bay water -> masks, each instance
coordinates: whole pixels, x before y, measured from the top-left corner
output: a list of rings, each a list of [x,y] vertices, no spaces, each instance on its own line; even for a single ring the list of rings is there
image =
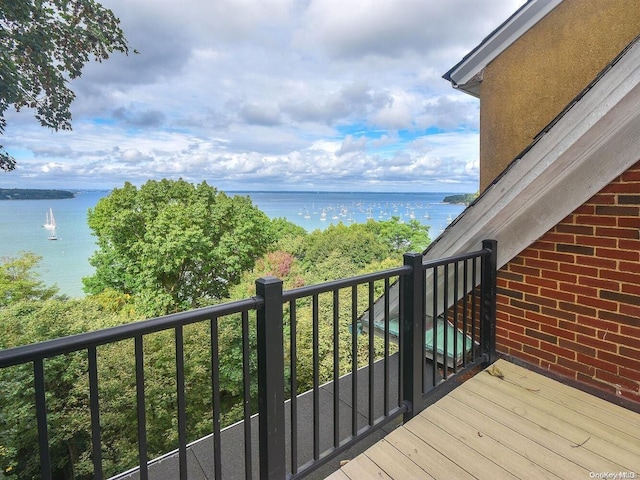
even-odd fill
[[[95,238],[87,225],[87,211],[96,205],[99,199],[107,195],[108,191],[83,190],[77,193],[75,198],[60,200],[28,200],[0,201],[0,257],[15,256],[27,251],[32,252],[42,257],[38,271],[41,279],[47,285],[57,285],[61,293],[74,297],[83,297],[82,278],[93,274],[93,269],[88,260],[96,248]],[[414,219],[430,227],[430,239],[436,238],[451,221],[464,210],[464,205],[446,204],[441,202],[449,193],[431,192],[411,193],[335,192],[248,192],[227,192],[227,194],[249,196],[255,204],[271,218],[283,217],[309,231],[326,228],[332,224],[365,223],[368,219],[387,220],[395,215],[404,223]],[[50,207],[53,211],[56,221],[56,240],[49,240],[50,230],[43,227]]]

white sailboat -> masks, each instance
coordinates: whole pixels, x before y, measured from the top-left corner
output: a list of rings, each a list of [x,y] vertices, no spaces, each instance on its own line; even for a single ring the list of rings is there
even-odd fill
[[[49,235],[48,240],[57,240],[56,232],[55,231],[56,227],[56,223],[55,218],[53,214],[52,208],[51,207],[46,217],[46,222],[44,226],[44,227],[50,230],[51,230],[51,234]]]
[[[47,229],[55,229],[55,217],[54,219],[52,208],[50,208],[48,213],[47,211],[46,214],[46,219],[44,224],[43,227]]]

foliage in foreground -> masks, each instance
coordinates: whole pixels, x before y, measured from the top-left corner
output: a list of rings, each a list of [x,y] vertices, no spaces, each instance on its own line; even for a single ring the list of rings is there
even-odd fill
[[[256,221],[262,230],[258,247],[221,242],[234,252],[255,251],[251,261],[235,268],[233,280],[223,284],[218,301],[255,295],[255,278],[268,275],[278,276],[287,289],[399,265],[402,251],[423,249],[428,242],[428,229],[417,223],[401,224],[397,219],[351,226],[339,225],[309,234],[284,219],[265,220],[246,199],[234,200],[204,185],[194,187],[182,182],[170,183],[155,182],[139,200],[142,190],[126,185],[104,205],[98,205],[90,215],[102,241],[96,266],[103,268],[87,283],[100,292],[80,300],[57,299],[31,275],[38,259],[28,255],[2,264],[0,272],[13,271],[13,276],[0,276],[0,291],[19,277],[24,282],[0,306],[0,349],[131,322],[147,316],[149,306],[131,284],[149,289],[141,296],[164,296],[168,291],[147,280],[160,272],[159,264],[186,261],[189,255],[206,255],[194,245],[208,231],[198,215],[217,225],[211,231],[221,233],[229,224],[243,227],[228,234],[236,240],[255,233],[249,223]],[[86,353],[78,352],[46,361],[51,450],[56,478],[91,478],[90,431]],[[104,474],[112,475],[137,465],[136,408],[134,352],[132,340],[98,347]],[[34,403],[31,365],[0,370],[0,467],[8,478],[39,478]],[[174,334],[170,331],[144,336],[148,449],[151,459],[177,447]],[[185,368],[187,403],[188,442],[206,435],[212,431],[210,324],[206,322],[185,327]],[[340,375],[352,369],[352,291],[340,292],[335,325],[332,296],[320,296],[318,308],[318,339],[319,383],[332,379],[333,352],[338,350]],[[218,319],[222,425],[228,425],[242,418],[243,393],[241,317],[231,316]],[[288,385],[291,347],[297,347],[297,394],[311,387],[314,379],[312,349],[314,330],[311,299],[299,300],[294,325],[288,305],[285,309],[285,374]],[[251,317],[248,330],[251,406],[255,411],[257,383],[255,319]],[[136,268],[150,268],[145,274],[122,266],[127,250],[143,256]],[[368,336],[357,338],[359,366],[368,362]],[[367,291],[358,289],[356,305],[358,314],[367,309]],[[190,308],[192,298],[183,305],[178,298],[171,308]],[[383,345],[376,337],[373,351],[378,359]],[[225,217],[232,212],[240,217],[235,223]],[[339,342],[333,343],[333,330],[337,325]],[[382,284],[375,284],[375,295],[382,294]]]

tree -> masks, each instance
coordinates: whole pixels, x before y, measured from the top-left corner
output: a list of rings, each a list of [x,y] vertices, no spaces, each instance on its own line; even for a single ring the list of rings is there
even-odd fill
[[[47,287],[38,279],[38,275],[34,270],[41,258],[32,253],[25,252],[18,257],[4,257],[0,259],[0,308],[5,307],[13,303],[23,300],[45,300],[54,296],[58,291],[57,287]]]
[[[70,80],[80,77],[82,69],[92,55],[96,61],[106,60],[113,51],[128,53],[128,45],[119,24],[119,20],[112,12],[93,0],[3,0],[0,4],[0,134],[4,133],[6,122],[3,114],[12,104],[17,111],[25,107],[35,109],[35,117],[41,124],[54,130],[71,130],[70,104],[76,96],[67,85]],[[15,167],[15,161],[0,144],[0,169],[11,172]]]
[[[418,220],[413,219],[408,223],[401,223],[399,217],[395,216],[388,220],[380,222],[370,221],[366,224],[369,230],[384,240],[387,244],[391,253],[421,252],[427,247],[430,242],[429,235],[429,227],[420,223]]]
[[[89,398],[86,354],[81,351],[46,359],[44,364],[47,389],[48,422],[53,476],[59,478],[89,479],[91,476]],[[87,298],[70,300],[62,299],[22,299],[0,310],[0,349],[9,348],[112,326],[136,319],[126,314],[105,311],[100,302]],[[33,365],[28,363],[0,369],[0,477],[23,479],[40,478],[40,462],[34,446],[38,444],[34,413]],[[122,420],[117,424],[119,440],[136,414],[127,416],[118,400],[125,394],[125,378],[134,369],[129,363],[126,369],[118,370],[112,381],[119,383],[115,394],[102,393],[101,402],[106,419],[113,420],[116,407]],[[100,379],[111,380],[108,374],[114,372],[104,369],[112,363],[128,357],[122,350],[122,346],[117,343],[104,347],[100,354]],[[132,447],[129,439],[126,449],[121,448],[111,456],[108,448],[105,452],[105,466],[112,473],[117,473],[118,462]],[[105,424],[105,430],[108,434],[115,429],[110,424]],[[119,443],[125,444],[126,438]],[[111,437],[106,438],[112,444]]]
[[[89,261],[96,268],[94,276],[83,279],[87,293],[99,293],[108,288],[123,293],[133,295],[142,313],[153,316],[197,307],[226,297],[230,286],[239,282],[243,271],[252,267],[256,259],[266,252],[273,241],[269,218],[253,205],[248,197],[230,197],[203,182],[197,186],[181,180],[175,181],[149,181],[139,189],[127,182],[123,188],[114,190],[89,211],[89,225],[97,239],[99,249]]]
[[[345,268],[340,268],[338,272],[333,272],[326,269],[320,264],[333,255],[339,259],[353,265],[353,270],[357,271],[373,261],[380,261],[388,256],[388,249],[383,239],[377,235],[364,224],[353,224],[349,226],[340,223],[336,225],[331,225],[325,230],[316,230],[305,237],[301,246],[301,250],[295,253],[303,262],[307,271],[317,274],[313,281],[323,281],[336,279],[343,275],[347,274]]]

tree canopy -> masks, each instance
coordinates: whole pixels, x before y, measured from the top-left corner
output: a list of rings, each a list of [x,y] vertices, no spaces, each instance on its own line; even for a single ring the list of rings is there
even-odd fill
[[[35,117],[41,125],[57,130],[71,130],[71,119],[70,106],[76,95],[68,86],[68,81],[81,76],[83,66],[93,57],[97,61],[107,60],[113,51],[128,53],[128,45],[119,24],[119,20],[112,12],[93,0],[1,0],[0,5],[0,134],[4,133],[6,125],[5,112],[12,104],[18,112],[25,107],[35,110]],[[15,160],[0,144],[0,169],[8,171],[15,169]]]
[[[185,181],[149,181],[139,189],[129,183],[100,200],[94,209],[89,210],[88,223],[97,239],[99,249],[89,261],[95,268],[95,275],[83,279],[87,293],[99,293],[109,288],[122,293],[134,295],[138,307],[142,313],[153,316],[194,308],[226,297],[229,287],[239,281],[242,272],[252,267],[255,260],[266,252],[273,240],[273,230],[267,216],[253,205],[249,197],[229,197],[204,182],[196,186]]]
[[[45,300],[54,296],[58,291],[57,287],[47,287],[40,281],[34,267],[38,264],[40,257],[32,253],[26,252],[17,257],[6,257],[0,258],[0,308],[22,300]]]
[[[89,224],[97,238],[99,249],[91,261],[97,272],[84,283],[95,294],[79,300],[53,296],[56,289],[42,286],[34,271],[39,257],[29,254],[0,261],[0,349],[118,325],[220,299],[238,299],[255,295],[255,278],[272,274],[284,280],[286,289],[398,266],[402,251],[420,251],[428,242],[428,228],[416,222],[402,223],[398,219],[345,226],[341,224],[309,233],[282,218],[271,221],[245,197],[230,197],[203,183],[196,186],[184,181],[150,181],[138,188],[128,183],[104,198],[89,213]],[[50,442],[54,478],[92,479],[91,439],[87,355],[77,352],[47,359],[45,373]],[[103,468],[106,476],[114,475],[138,464],[136,430],[129,427],[137,421],[134,341],[124,340],[97,347]],[[32,449],[37,443],[34,414],[33,368],[29,364],[0,369],[0,478],[37,479],[39,462]],[[298,393],[333,378],[334,324],[334,296],[321,295],[318,299],[317,329],[314,325],[312,298],[297,299],[294,337],[290,305],[284,305],[285,374],[288,386],[291,343],[297,348],[296,375]],[[170,330],[144,336],[145,390],[149,414],[146,427],[149,457],[154,458],[177,448],[177,405],[175,377],[175,334]],[[210,434],[212,422],[211,393],[212,364],[209,322],[184,326],[185,379],[187,399],[188,442]],[[217,318],[221,413],[223,427],[243,418],[245,381],[242,366],[244,349],[240,315],[228,315]],[[339,292],[337,317],[340,376],[350,372],[353,364],[352,305],[361,315],[368,307],[367,286],[360,286],[355,294],[350,288]],[[256,325],[250,320],[248,336],[251,407],[255,410],[257,381]],[[369,341],[360,338],[357,343],[359,367],[369,363]],[[374,358],[379,359],[385,347],[381,339],[374,338]],[[317,341],[319,364],[317,375],[311,353]],[[383,281],[374,282],[374,296],[382,295],[385,286]]]

